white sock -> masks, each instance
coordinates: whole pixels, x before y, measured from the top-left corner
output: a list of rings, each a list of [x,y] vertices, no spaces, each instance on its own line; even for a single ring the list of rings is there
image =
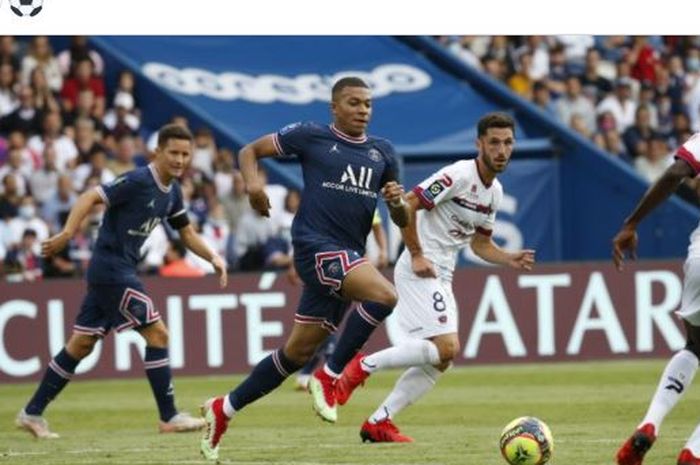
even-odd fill
[[[235,410],[231,404],[230,402],[229,395],[225,395],[224,398],[223,407],[223,411],[225,415],[229,418],[232,418],[235,412]]]
[[[690,437],[687,441],[684,447],[690,450],[695,457],[700,457],[700,425],[698,425]]]
[[[298,374],[296,378],[296,384],[299,386],[307,387],[309,382],[310,376],[309,374]]]
[[[639,426],[648,423],[654,424],[655,430],[655,434],[658,436],[660,426],[665,416],[669,413],[689,387],[698,368],[698,359],[696,355],[687,350],[683,349],[675,354],[668,363],[661,377],[659,384],[645,416]]]
[[[412,367],[405,371],[397,381],[392,391],[380,406],[370,417],[369,422],[375,424],[380,421],[393,418],[402,410],[416,401],[432,389],[441,373],[438,369],[430,365],[422,365],[424,366]]]
[[[423,339],[416,339],[414,340],[408,340],[400,344],[374,353],[369,355],[362,360],[362,368],[367,372],[372,373],[378,370],[393,368],[398,368],[427,365],[434,365],[440,363],[440,357],[437,347],[433,342]]]
[[[336,379],[339,378],[340,374],[334,372],[329,368],[327,363],[326,362],[323,366],[323,371],[328,375],[331,377]]]

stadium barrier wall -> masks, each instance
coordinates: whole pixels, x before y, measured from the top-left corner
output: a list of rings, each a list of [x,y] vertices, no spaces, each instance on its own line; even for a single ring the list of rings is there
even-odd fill
[[[455,272],[454,293],[461,311],[459,332],[462,346],[456,365],[499,363],[620,359],[664,357],[684,346],[684,338],[680,323],[673,313],[680,305],[682,282],[682,263],[678,261],[647,261],[629,265],[621,274],[606,262],[538,266],[534,272],[525,273],[493,268],[460,268]],[[292,326],[300,288],[289,284],[283,275],[274,273],[233,275],[227,290],[221,291],[214,276],[198,279],[146,278],[144,284],[170,329],[170,359],[175,373],[183,375],[221,375],[246,372],[263,357],[283,343]],[[85,283],[77,280],[56,280],[34,283],[0,284],[0,383],[39,380],[51,356],[58,352],[69,335],[85,289]],[[127,331],[118,335],[110,334],[79,367],[80,378],[122,378],[143,376],[142,356],[144,345],[137,332]],[[366,350],[378,349],[401,337],[391,319],[373,335]],[[428,307],[425,311],[440,316],[440,312]]]

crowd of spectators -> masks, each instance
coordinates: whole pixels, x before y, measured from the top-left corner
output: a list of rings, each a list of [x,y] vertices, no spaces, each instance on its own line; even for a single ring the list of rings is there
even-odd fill
[[[55,53],[48,37],[17,38],[3,35],[0,39],[0,278],[12,282],[83,275],[90,258],[105,206],[93,208],[68,247],[59,255],[47,259],[40,256],[40,241],[60,231],[74,202],[81,193],[101,183],[107,183],[126,172],[149,162],[155,148],[157,136],[152,130],[141,126],[142,116],[138,103],[137,80],[129,70],[106,70],[104,59],[85,37],[72,37],[68,47]],[[192,166],[181,183],[191,220],[210,247],[226,258],[232,270],[283,269],[291,262],[290,223],[299,204],[300,192],[277,185],[268,186],[273,206],[271,220],[259,218],[249,207],[241,176],[235,166],[234,152],[218,146],[209,127],[191,128],[196,138]],[[141,268],[142,273],[168,276],[198,276],[213,272],[212,266],[185,249],[167,223],[157,227],[143,246]],[[107,71],[117,77],[115,86],[108,88],[105,78]],[[174,115],[172,122],[188,127],[186,118]]]
[[[438,38],[446,47],[467,64],[489,75],[597,145],[612,156],[618,157],[631,165],[649,182],[654,181],[672,161],[672,152],[694,133],[700,131],[700,36],[616,36],[561,35],[555,36],[446,36]]]

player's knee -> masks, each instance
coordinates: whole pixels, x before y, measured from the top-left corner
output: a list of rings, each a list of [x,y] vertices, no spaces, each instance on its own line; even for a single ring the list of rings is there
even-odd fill
[[[92,336],[80,335],[74,334],[69,340],[65,347],[67,351],[74,359],[81,360],[89,355],[92,351],[98,339]]]
[[[452,362],[450,361],[445,361],[433,366],[439,371],[444,373],[446,371],[452,366]]]
[[[156,344],[153,344],[161,347],[168,347],[169,341],[169,334],[167,330],[167,329],[164,328],[159,330],[155,333]]]
[[[164,348],[168,347],[169,341],[169,334],[167,329],[164,325],[160,325],[153,328],[149,331],[147,333],[143,334],[146,340],[148,346]]]
[[[685,324],[687,336],[685,350],[689,351],[695,355],[700,359],[700,327],[692,325],[686,321]]]
[[[686,350],[694,354],[699,360],[700,358],[700,344],[696,341],[689,337],[686,342],[685,350]]]
[[[391,287],[384,287],[380,292],[378,297],[377,302],[390,308],[393,309],[396,305],[398,301],[398,295],[395,289],[392,285]]]
[[[441,340],[437,343],[438,352],[440,357],[441,364],[447,363],[447,364],[451,363],[460,351],[460,346],[459,342],[456,338],[447,339]]]

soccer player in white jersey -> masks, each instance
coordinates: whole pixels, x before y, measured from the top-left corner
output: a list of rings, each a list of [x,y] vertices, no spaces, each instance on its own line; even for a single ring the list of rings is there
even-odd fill
[[[635,432],[626,441],[617,452],[617,464],[622,465],[641,465],[644,456],[656,439],[663,419],[677,403],[690,385],[697,370],[700,356],[700,226],[691,233],[687,258],[684,267],[685,275],[680,309],[677,313],[682,319],[686,330],[687,342],[685,348],[676,353],[667,364],[645,416],[639,424]],[[636,229],[638,224],[656,207],[674,192],[685,178],[695,178],[700,172],[700,133],[696,133],[678,149],[675,155],[676,160],[650,188],[644,195],[632,213],[625,219],[622,227],[613,240],[613,259],[618,270],[622,270],[625,254],[635,259],[638,240]],[[677,465],[700,465],[700,425],[698,425],[679,454]]]
[[[459,249],[470,245],[475,253],[488,262],[529,271],[535,262],[534,250],[507,252],[493,242],[492,237],[496,214],[503,195],[502,186],[496,178],[508,165],[514,145],[514,120],[504,113],[489,113],[479,120],[476,144],[479,153],[476,159],[459,161],[443,168],[409,192],[406,199],[412,213],[408,226],[401,230],[406,247],[397,262],[394,273],[395,283],[399,298],[394,314],[407,337],[397,345],[366,356],[359,354],[347,365],[336,387],[337,402],[342,405],[347,402],[353,390],[375,371],[388,368],[409,367],[398,380],[392,392],[362,426],[360,434],[364,442],[412,442],[411,438],[400,433],[392,420],[402,409],[415,402],[432,389],[441,373],[447,370],[459,350],[457,307],[452,291],[452,277]]]

